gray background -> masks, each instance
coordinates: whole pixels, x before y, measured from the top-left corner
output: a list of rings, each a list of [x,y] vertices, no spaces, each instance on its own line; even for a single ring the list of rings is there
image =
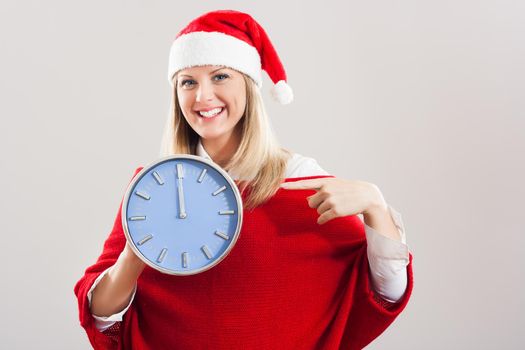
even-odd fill
[[[414,255],[415,286],[411,302],[395,322],[368,349],[517,349],[524,340],[524,273],[518,266],[524,261],[524,123],[525,2],[516,1],[267,1],[249,4],[244,1],[199,2],[159,1],[2,1],[0,6],[1,180],[1,231],[0,348],[90,349],[84,330],[79,325],[73,286],[100,253],[133,170],[156,159],[169,104],[170,91],[166,76],[168,49],[176,33],[193,18],[209,10],[231,8],[250,13],[265,27],[284,63],[296,95],[294,104],[281,106],[271,100],[267,75],[263,87],[267,107],[281,144],[293,151],[316,158],[323,168],[341,178],[366,180],[379,186],[387,201],[403,215],[409,246]]]

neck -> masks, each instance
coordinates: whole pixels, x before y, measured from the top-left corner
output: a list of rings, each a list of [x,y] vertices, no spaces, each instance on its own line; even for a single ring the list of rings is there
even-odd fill
[[[223,167],[226,165],[233,156],[237,149],[240,143],[240,137],[237,132],[233,131],[230,135],[221,137],[214,139],[207,139],[201,138],[201,142],[204,148],[213,161],[220,166]]]

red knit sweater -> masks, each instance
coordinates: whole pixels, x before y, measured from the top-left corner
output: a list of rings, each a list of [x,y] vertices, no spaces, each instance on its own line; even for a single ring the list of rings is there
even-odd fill
[[[317,224],[318,211],[309,207],[306,199],[314,190],[279,190],[272,198],[252,211],[244,211],[242,231],[236,245],[225,259],[213,268],[197,275],[177,276],[163,274],[147,266],[138,279],[136,295],[123,320],[104,332],[96,330],[86,295],[98,275],[114,264],[126,242],[121,223],[120,207],[113,228],[96,263],[88,268],[74,288],[78,300],[80,321],[95,349],[362,349],[383,332],[406,306],[413,288],[412,254],[407,268],[408,280],[407,290],[401,301],[393,305],[380,298],[373,290],[370,284],[364,225],[358,216],[350,216],[334,219],[322,225]],[[311,176],[285,179],[291,181],[327,176]]]

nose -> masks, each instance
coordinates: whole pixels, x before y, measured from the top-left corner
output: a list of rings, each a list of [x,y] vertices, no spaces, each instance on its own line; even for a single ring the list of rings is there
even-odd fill
[[[209,101],[213,100],[214,96],[214,90],[212,84],[206,81],[202,81],[198,86],[197,92],[196,95],[196,101],[199,102]]]

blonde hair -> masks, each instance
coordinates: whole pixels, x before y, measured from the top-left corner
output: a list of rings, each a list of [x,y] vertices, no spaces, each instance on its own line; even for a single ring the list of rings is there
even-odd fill
[[[241,128],[241,140],[238,148],[230,160],[223,168],[227,171],[233,171],[243,181],[235,181],[241,193],[249,189],[247,197],[243,204],[244,208],[250,210],[263,203],[275,194],[285,176],[286,164],[293,153],[280,147],[271,127],[269,118],[265,110],[260,90],[251,78],[242,73],[246,84],[246,108],[243,116],[236,126]],[[177,154],[196,154],[196,147],[200,136],[196,133],[186,121],[179,104],[177,94],[177,81],[173,85],[173,90],[169,116],[163,132],[160,154],[161,157]]]

